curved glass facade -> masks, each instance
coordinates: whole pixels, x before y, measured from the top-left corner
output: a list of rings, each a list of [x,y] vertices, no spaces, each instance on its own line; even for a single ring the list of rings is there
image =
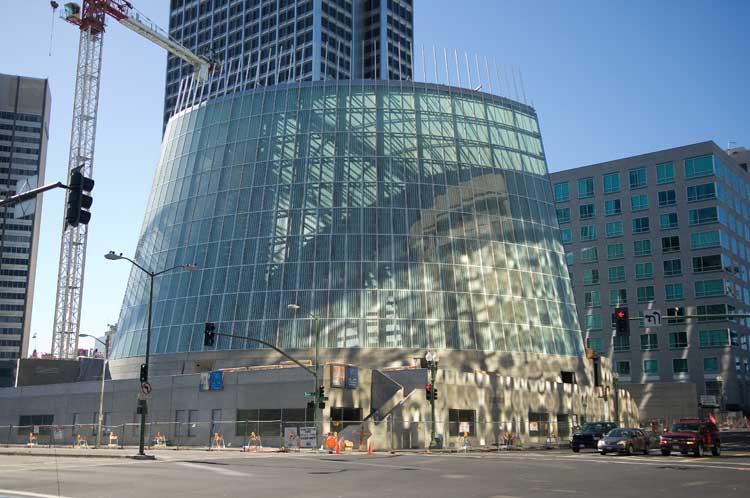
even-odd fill
[[[504,98],[445,86],[395,81],[337,81],[284,85],[243,92],[212,101],[173,117],[167,128],[135,259],[154,271],[185,263],[197,263],[198,272],[170,272],[155,279],[151,354],[201,350],[204,322],[216,322],[218,330],[257,337],[283,348],[311,348],[314,335],[305,311],[321,316],[322,348],[424,348],[581,355],[583,349],[557,223],[535,110]],[[124,299],[112,358],[144,356],[148,299],[148,276],[133,268]],[[254,349],[256,343],[220,337],[217,349]],[[296,317],[286,306],[292,302],[302,306]]]

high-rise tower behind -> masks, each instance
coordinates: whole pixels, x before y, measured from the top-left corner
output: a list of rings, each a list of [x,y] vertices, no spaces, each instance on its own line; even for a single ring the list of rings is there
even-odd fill
[[[171,0],[169,34],[185,46],[198,53],[212,56],[223,63],[223,75],[216,76],[202,98],[209,98],[229,90],[301,80],[352,79],[412,79],[413,25],[413,0]],[[180,89],[180,81],[192,74],[192,66],[169,54],[167,66],[164,114],[165,125],[174,109]]]

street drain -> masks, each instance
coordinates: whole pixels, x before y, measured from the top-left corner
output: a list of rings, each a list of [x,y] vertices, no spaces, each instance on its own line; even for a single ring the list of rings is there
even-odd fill
[[[206,461],[191,460],[187,461],[183,461],[186,463],[200,464],[211,465],[215,465],[226,466],[230,464],[220,462],[212,461]]]
[[[690,467],[680,466],[660,466],[657,468],[661,469],[674,470],[690,470]]]

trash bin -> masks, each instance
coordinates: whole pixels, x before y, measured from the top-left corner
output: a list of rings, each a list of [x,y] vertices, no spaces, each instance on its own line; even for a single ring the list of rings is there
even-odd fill
[[[435,435],[436,449],[442,449],[443,447],[443,437],[445,437],[441,434],[437,434]]]

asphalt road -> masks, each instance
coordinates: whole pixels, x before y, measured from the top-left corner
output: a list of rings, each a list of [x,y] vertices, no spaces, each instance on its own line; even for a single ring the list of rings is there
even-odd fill
[[[477,497],[488,498],[581,496],[586,497],[677,496],[681,498],[714,496],[723,498],[746,497],[750,486],[750,453],[726,451],[723,456],[699,458],[676,456],[602,456],[592,452],[574,454],[568,450],[481,454],[397,454],[377,453],[373,455],[253,454],[196,451],[159,453],[159,460],[146,462],[127,459],[42,457],[0,455],[0,496],[40,498],[57,497],[174,497],[187,498],[220,497],[370,497],[374,496],[405,497]]]

